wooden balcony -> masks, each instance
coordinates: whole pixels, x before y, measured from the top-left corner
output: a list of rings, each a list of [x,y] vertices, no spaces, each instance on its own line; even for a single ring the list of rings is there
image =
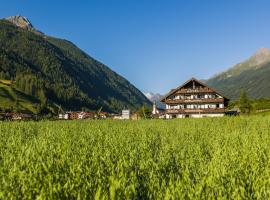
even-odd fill
[[[216,99],[210,98],[212,99],[166,99],[165,102],[167,104],[183,104],[198,103],[224,103],[224,99],[222,98],[214,98]]]
[[[209,108],[205,109],[168,109],[166,110],[166,114],[194,114],[201,113],[199,114],[208,113],[225,113],[225,108]]]
[[[197,93],[210,93],[214,92],[212,89],[208,88],[199,88],[195,89],[181,89],[176,92],[176,94],[183,94],[190,93],[188,94]]]

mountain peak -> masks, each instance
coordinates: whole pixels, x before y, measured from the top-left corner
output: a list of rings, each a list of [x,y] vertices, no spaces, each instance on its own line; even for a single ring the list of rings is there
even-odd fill
[[[248,59],[247,60],[236,65],[227,71],[231,74],[233,71],[233,74],[242,72],[243,71],[251,69],[257,69],[259,68],[266,63],[270,62],[270,50],[267,48],[260,48],[259,50]]]
[[[263,63],[270,60],[270,50],[266,48],[262,48],[258,50],[252,57],[253,60],[257,62],[257,64]]]
[[[19,27],[22,28],[32,31],[35,30],[35,29],[32,24],[28,19],[28,18],[25,17],[20,15],[15,16],[7,17],[6,20],[10,21],[10,22]]]
[[[17,16],[13,16],[5,18],[7,20],[12,23],[16,26],[32,32],[39,35],[44,36],[44,34],[38,30],[36,29],[35,28],[32,24],[28,18],[20,15],[15,15]]]
[[[254,54],[260,55],[265,54],[269,54],[270,53],[270,49],[266,48],[261,48]]]
[[[158,108],[165,109],[165,105],[160,101],[163,97],[164,96],[158,93],[148,92],[144,93],[144,94],[152,103],[156,102]]]

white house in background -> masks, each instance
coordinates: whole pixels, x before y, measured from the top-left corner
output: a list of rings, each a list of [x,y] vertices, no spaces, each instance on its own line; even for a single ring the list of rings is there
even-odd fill
[[[87,113],[85,112],[80,112],[78,115],[78,119],[85,119],[87,117]]]
[[[130,110],[122,110],[122,119],[130,119],[130,114],[131,116]]]
[[[69,114],[67,113],[63,113],[59,114],[59,119],[63,119],[68,120],[69,118]]]
[[[196,118],[205,117],[220,117],[225,115],[225,109],[228,104],[229,100],[228,98],[194,78],[192,78],[176,89],[172,89],[161,101],[166,104],[166,119],[177,118],[185,118],[192,117]]]

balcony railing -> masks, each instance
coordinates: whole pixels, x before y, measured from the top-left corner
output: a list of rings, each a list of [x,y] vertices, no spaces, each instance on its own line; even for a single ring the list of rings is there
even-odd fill
[[[166,112],[168,114],[183,114],[198,113],[223,113],[225,112],[225,108],[207,108],[205,109],[167,109]]]
[[[223,103],[224,101],[224,99],[222,98],[214,98],[208,99],[204,98],[206,99],[167,99],[166,98],[165,103],[170,104],[176,104],[183,103],[181,104],[194,103]]]
[[[176,94],[191,93],[203,93],[214,92],[212,89],[208,88],[196,88],[194,89],[181,89],[176,92]]]

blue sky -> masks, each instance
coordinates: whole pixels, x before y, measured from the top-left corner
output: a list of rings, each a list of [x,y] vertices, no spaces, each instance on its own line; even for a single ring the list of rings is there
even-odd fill
[[[247,58],[260,48],[265,47],[270,47],[270,1],[264,0],[169,0],[47,0],[0,0],[1,4],[0,11],[0,17],[3,18],[8,16],[20,14],[28,17],[36,28],[49,35],[70,40],[93,57],[102,62],[127,79],[143,92],[154,92],[165,93],[177,86],[191,77],[196,77],[200,79],[205,79]]]

